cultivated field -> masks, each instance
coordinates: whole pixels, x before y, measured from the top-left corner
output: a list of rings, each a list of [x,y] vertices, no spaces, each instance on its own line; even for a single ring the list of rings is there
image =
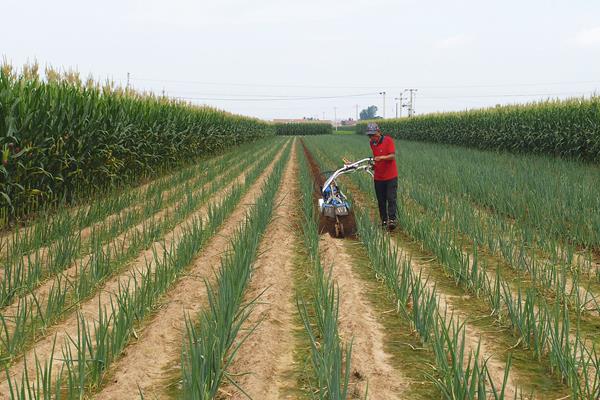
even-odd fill
[[[156,399],[290,399],[575,398],[592,399],[600,397],[600,357],[596,352],[600,314],[600,171],[597,166],[532,155],[515,155],[399,140],[396,144],[399,169],[399,227],[393,234],[380,230],[370,176],[349,174],[337,181],[352,200],[356,231],[343,240],[331,237],[316,208],[321,173],[341,166],[343,157],[354,160],[370,155],[367,137],[356,135],[317,135],[297,137],[277,136],[246,143],[137,185],[93,197],[87,203],[37,217],[2,235],[0,282],[0,361],[7,373],[0,378],[0,399]]]

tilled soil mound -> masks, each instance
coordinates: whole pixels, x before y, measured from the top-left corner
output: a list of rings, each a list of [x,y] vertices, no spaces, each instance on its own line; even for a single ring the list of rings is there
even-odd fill
[[[324,175],[321,172],[319,166],[310,152],[302,140],[302,146],[310,167],[314,183],[313,197],[316,205],[321,197],[321,189],[326,179]],[[353,209],[351,208],[348,216],[338,217],[343,227],[345,238],[355,238],[357,230],[356,227],[356,223]],[[319,217],[319,234],[327,233],[332,237],[336,238],[335,220],[321,215]]]

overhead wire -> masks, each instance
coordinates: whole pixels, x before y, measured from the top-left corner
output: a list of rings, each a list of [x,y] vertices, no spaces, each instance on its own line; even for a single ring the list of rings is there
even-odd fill
[[[260,87],[287,88],[306,88],[329,89],[379,89],[383,88],[392,89],[396,89],[410,87],[417,87],[425,89],[449,89],[472,88],[508,87],[529,86],[542,86],[565,85],[592,84],[599,84],[600,80],[584,81],[566,81],[542,82],[532,83],[532,82],[489,84],[441,85],[443,86],[410,84],[398,85],[360,85],[362,86],[350,85],[346,86],[340,85],[325,85],[303,84],[265,84],[222,82],[195,81],[142,78],[131,77],[131,81],[169,83],[192,84],[216,86]]]
[[[259,97],[255,98],[232,98],[234,97],[227,98],[205,97],[194,97],[170,96],[177,99],[188,100],[218,101],[288,101],[307,100],[328,99],[351,98],[370,96],[374,93],[364,93],[362,94],[339,95],[335,96],[305,96],[283,97],[263,98]]]
[[[564,92],[556,93],[558,92],[550,93],[527,93],[509,94],[503,93],[499,94],[479,95],[465,95],[443,96],[419,96],[420,99],[444,99],[467,98],[485,98],[508,97],[524,97],[547,96],[575,96],[589,94],[594,92],[592,91],[590,92]]]
[[[388,85],[376,86],[346,86],[291,84],[262,84],[195,81],[148,79],[142,78],[131,78],[131,81],[192,84],[221,86],[216,90],[209,91],[191,90],[182,92],[176,90],[167,97],[194,102],[228,102],[240,104],[246,103],[249,108],[251,104],[265,104],[260,110],[275,109],[267,104],[274,105],[278,102],[282,105],[298,102],[297,106],[293,105],[277,108],[281,110],[293,108],[300,109],[300,104],[306,101],[323,100],[341,100],[337,105],[341,106],[346,103],[342,99],[362,99],[362,101],[378,101],[381,97],[381,88],[385,88],[390,95],[392,91]],[[417,100],[429,103],[436,100],[460,104],[475,102],[479,99],[490,99],[531,98],[531,100],[542,97],[572,97],[596,95],[598,89],[568,92],[558,91],[532,91],[528,93],[521,93],[517,87],[529,87],[559,85],[565,85],[600,84],[600,81],[566,81],[562,82],[526,83],[474,85],[432,86],[416,85],[421,90]],[[248,92],[253,92],[252,88],[275,88],[318,89],[365,89],[375,89],[372,91],[366,91],[361,93],[313,95],[292,95],[263,92],[259,94],[251,93],[230,93],[226,87],[233,87],[248,88]],[[503,87],[516,89],[512,92],[490,93],[476,93],[482,90],[475,90],[468,94],[459,94],[452,95],[442,92],[438,94],[436,89],[470,89],[499,88]]]
[[[302,101],[307,100],[330,99],[357,98],[359,97],[373,99],[381,98],[372,93],[365,93],[363,94],[340,95],[324,96],[308,96],[272,97],[241,98],[231,97],[200,97],[170,96],[170,97],[183,100],[212,101],[267,102],[268,101]],[[433,96],[421,95],[418,99],[459,99],[496,98],[527,97],[537,97],[544,96],[548,97],[555,96],[579,96],[592,95],[594,91],[584,92],[556,92],[534,93],[503,93],[483,95],[464,95],[442,96]]]

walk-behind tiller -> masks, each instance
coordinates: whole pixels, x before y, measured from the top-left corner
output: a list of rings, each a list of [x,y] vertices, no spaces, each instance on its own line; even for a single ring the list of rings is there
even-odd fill
[[[344,226],[339,217],[348,216],[350,212],[350,206],[346,197],[336,184],[335,180],[341,175],[358,171],[365,171],[373,176],[373,158],[366,158],[352,163],[346,164],[341,168],[332,173],[326,181],[321,189],[322,198],[319,199],[319,208],[322,215],[330,219],[335,220],[335,237],[344,237]]]

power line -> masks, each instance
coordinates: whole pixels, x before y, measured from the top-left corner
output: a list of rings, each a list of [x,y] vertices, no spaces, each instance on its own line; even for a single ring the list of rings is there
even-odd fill
[[[600,83],[598,80],[592,81],[567,81],[541,82],[535,83],[529,82],[513,83],[491,84],[476,84],[454,85],[443,85],[441,86],[405,84],[401,85],[386,85],[358,86],[352,85],[348,86],[336,85],[289,84],[261,84],[243,83],[221,82],[193,81],[156,79],[142,78],[131,78],[131,81],[190,84],[221,86],[258,87],[289,88],[345,89],[375,89],[388,88],[392,89],[416,86],[422,89],[449,89],[472,88],[512,87],[523,86],[539,86],[562,85],[595,84]]]
[[[324,85],[287,84],[258,84],[242,83],[220,82],[193,81],[173,80],[152,79],[142,78],[133,78],[131,80],[149,82],[169,83],[190,84],[194,84],[216,86],[228,86],[251,87],[263,87],[286,88],[311,88],[334,89],[371,89],[379,87],[377,86],[346,86]]]
[[[503,87],[532,86],[541,86],[564,85],[593,84],[598,84],[600,81],[566,81],[564,82],[555,82],[533,83],[519,83],[497,84],[485,84],[481,85],[477,84],[473,85],[447,86],[419,86],[420,88],[431,89],[449,89],[472,88],[484,88]]]
[[[374,93],[365,93],[363,94],[340,95],[336,96],[321,96],[299,97],[290,97],[268,98],[226,98],[204,97],[181,97],[173,96],[173,98],[184,100],[191,100],[214,101],[291,101],[306,100],[327,99],[350,98],[362,97],[367,96],[372,96]]]
[[[484,98],[507,97],[524,97],[547,96],[559,96],[568,95],[572,96],[590,94],[589,92],[585,93],[579,92],[563,92],[559,93],[534,93],[504,94],[506,93],[500,94],[478,95],[468,95],[446,96],[422,96],[419,98],[426,99],[443,99],[466,98]]]
[[[169,96],[173,98],[184,100],[211,101],[259,102],[278,101],[302,101],[307,100],[330,99],[355,98],[360,97],[375,101],[382,98],[371,93],[359,94],[333,96],[281,97],[249,98],[217,97],[199,97]],[[420,96],[421,99],[431,100],[438,99],[454,99],[461,98],[466,99],[489,98],[531,97],[548,96],[581,96],[590,95],[595,92],[581,92],[527,93],[509,94],[505,93],[484,95],[467,95],[445,96]]]
[[[172,91],[174,97],[183,98],[194,98],[198,97],[203,98],[209,96],[241,97],[260,98],[267,98],[265,99],[273,98],[278,99],[282,98],[297,99],[303,99],[309,97],[313,97],[317,95],[293,95],[271,94],[255,94],[227,93],[213,93],[209,92],[187,91]],[[353,94],[347,94],[341,95],[334,95],[337,96],[349,96],[354,97],[359,95]],[[370,95],[373,93],[363,94],[366,95]]]

